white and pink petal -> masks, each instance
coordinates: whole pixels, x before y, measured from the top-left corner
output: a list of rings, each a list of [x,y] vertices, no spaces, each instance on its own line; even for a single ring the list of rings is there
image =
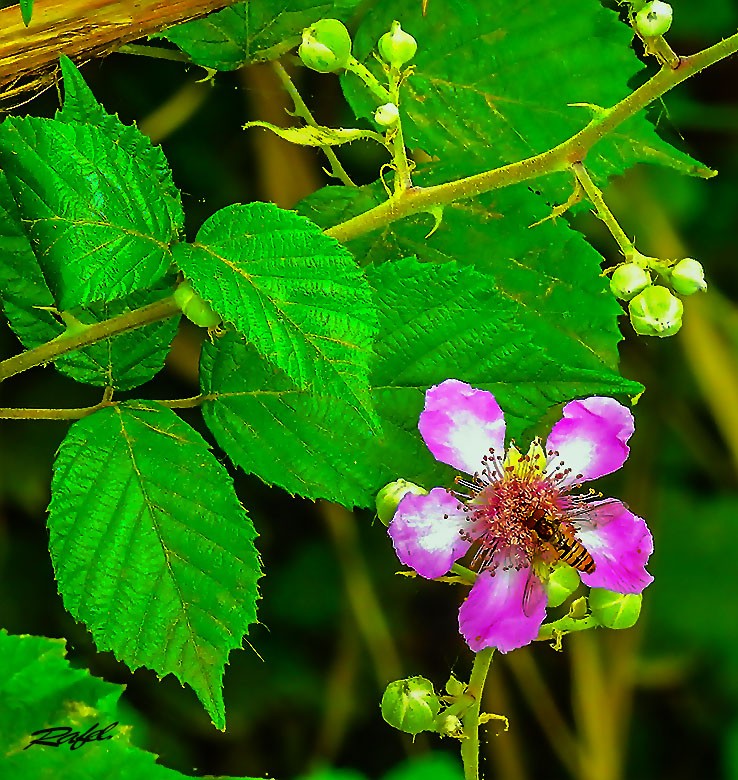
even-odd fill
[[[653,538],[644,520],[631,512],[619,501],[609,500],[588,510],[586,517],[573,523],[578,537],[595,561],[595,570],[592,574],[581,573],[581,579],[589,587],[605,588],[620,593],[640,593],[653,581],[653,577],[647,572],[645,566],[653,550]]]
[[[473,474],[481,470],[483,457],[490,455],[490,449],[502,456],[504,452],[505,424],[503,412],[492,394],[455,379],[450,379],[430,388],[426,393],[424,409],[420,416],[418,428],[427,446],[436,459],[468,474]]]
[[[487,570],[480,573],[467,598],[461,606],[459,613],[459,630],[473,651],[478,652],[484,648],[493,647],[504,653],[528,644],[536,638],[544,618],[547,600],[544,586],[531,567],[505,569],[499,566],[492,572]]]
[[[558,484],[565,485],[591,480],[619,469],[630,454],[627,443],[634,430],[633,416],[629,410],[614,399],[605,397],[591,397],[583,400],[572,401],[564,407],[562,419],[555,424],[546,442],[547,453],[554,451],[554,455],[548,455],[548,476],[555,478],[556,473],[563,473],[563,469],[569,470],[564,477],[558,480]]]
[[[406,494],[400,502],[388,530],[398,557],[402,563],[409,566],[422,576],[431,579],[442,576],[450,570],[454,562],[461,558],[481,531],[457,498],[443,488],[434,488],[426,495]]]

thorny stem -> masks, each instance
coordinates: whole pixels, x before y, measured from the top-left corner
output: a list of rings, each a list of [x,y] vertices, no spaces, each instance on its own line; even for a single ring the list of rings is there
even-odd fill
[[[582,130],[552,149],[525,159],[471,176],[427,188],[413,187],[370,210],[329,229],[325,232],[343,243],[407,216],[429,211],[431,208],[567,169],[575,162],[581,162],[591,148],[621,124],[686,79],[738,51],[738,33],[693,55],[681,58],[677,68],[663,67],[648,81],[610,109],[601,109]]]
[[[313,116],[283,65],[275,60],[271,64],[283,87],[293,101],[295,115],[301,117],[309,126],[314,127],[318,126]],[[324,152],[330,164],[333,176],[339,179],[347,186],[354,187],[356,186],[343,167],[332,148],[328,145],[322,145],[318,147]]]
[[[466,694],[474,699],[473,703],[466,711],[462,718],[464,737],[461,742],[461,755],[463,763],[465,780],[479,780],[479,718],[484,687],[494,651],[494,648],[487,648],[476,654]]]
[[[91,325],[85,326],[71,334],[63,334],[51,341],[0,362],[0,382],[36,366],[44,365],[68,353],[111,337],[119,335],[142,326],[168,318],[180,313],[180,309],[171,296],[143,307]]]
[[[635,250],[633,244],[622,229],[604,200],[601,191],[592,179],[582,163],[573,163],[572,169],[580,185],[595,208],[597,215],[605,224],[620,248],[626,260],[630,260]]]

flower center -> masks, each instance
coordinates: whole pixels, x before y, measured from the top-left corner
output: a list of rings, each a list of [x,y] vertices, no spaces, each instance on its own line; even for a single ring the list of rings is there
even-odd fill
[[[538,440],[532,443],[528,453],[523,456],[513,444],[504,459],[492,451],[483,460],[481,472],[476,473],[471,481],[457,478],[457,483],[463,485],[471,494],[462,497],[472,522],[482,532],[477,538],[477,547],[471,566],[479,570],[498,566],[521,568],[537,563],[550,564],[559,556],[562,539],[573,537],[570,519],[575,497],[564,494],[569,491],[559,484],[566,471],[558,467],[551,476],[546,473],[547,458]]]

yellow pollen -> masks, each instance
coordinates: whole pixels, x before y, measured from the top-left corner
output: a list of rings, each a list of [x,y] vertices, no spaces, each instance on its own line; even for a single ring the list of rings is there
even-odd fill
[[[503,466],[506,474],[527,480],[535,478],[540,478],[544,475],[546,467],[546,456],[539,439],[535,438],[531,443],[527,454],[524,457],[514,444],[509,447]]]

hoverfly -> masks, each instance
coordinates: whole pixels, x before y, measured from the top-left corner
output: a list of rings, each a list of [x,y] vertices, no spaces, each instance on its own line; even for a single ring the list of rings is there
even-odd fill
[[[524,523],[526,527],[535,532],[541,541],[549,543],[555,551],[558,559],[571,566],[579,571],[590,574],[595,571],[595,564],[591,555],[577,538],[571,528],[557,521],[553,515],[541,507],[537,507],[530,514]]]

